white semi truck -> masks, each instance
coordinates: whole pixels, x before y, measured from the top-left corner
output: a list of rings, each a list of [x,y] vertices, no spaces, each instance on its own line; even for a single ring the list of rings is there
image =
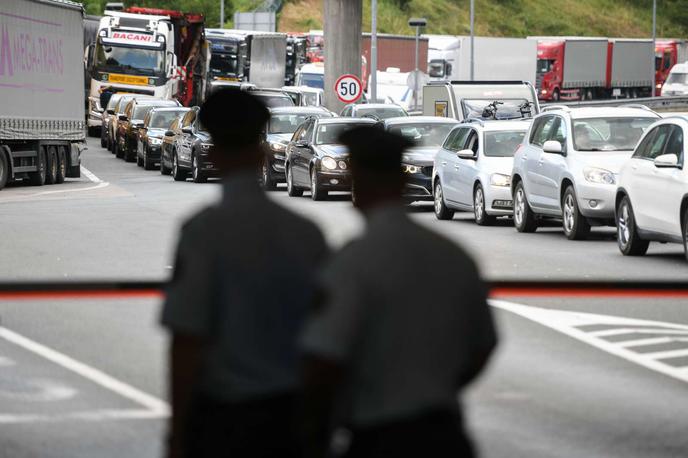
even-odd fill
[[[474,68],[473,81],[510,80],[527,81],[535,85],[537,65],[537,44],[527,39],[513,38],[474,37],[473,54]],[[431,80],[466,81],[471,80],[471,66],[470,37],[464,36],[438,35],[425,35],[428,39],[428,73]]]
[[[177,98],[184,106],[202,103],[207,67],[207,51],[204,39],[204,17],[197,14],[186,14],[176,11],[147,8],[132,7],[123,11],[106,11],[101,20],[95,43],[88,47],[85,58],[90,82],[88,121],[89,133],[95,136],[102,123],[103,93],[123,92],[150,95],[165,99]]]
[[[80,177],[80,153],[85,147],[85,115],[83,99],[84,76],[81,58],[83,51],[83,8],[81,4],[60,0],[1,0],[0,5],[0,190],[10,181],[25,181],[33,185],[60,183],[67,177]]]

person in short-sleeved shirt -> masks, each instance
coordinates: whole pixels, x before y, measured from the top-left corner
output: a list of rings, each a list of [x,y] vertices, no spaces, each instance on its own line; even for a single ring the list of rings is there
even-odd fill
[[[214,156],[224,174],[222,201],[196,214],[183,226],[177,250],[173,277],[167,289],[161,322],[172,333],[171,378],[173,412],[169,456],[286,458],[296,456],[296,439],[291,432],[297,392],[300,386],[298,335],[314,300],[316,271],[328,252],[323,237],[313,224],[274,203],[258,186],[257,172],[260,159],[260,131],[267,121],[267,110],[248,93],[217,91],[201,109],[200,115],[214,142]],[[218,116],[229,106],[241,106],[242,110],[229,121]]]
[[[472,456],[470,443],[461,430],[460,406],[457,401],[458,392],[481,371],[496,342],[494,326],[486,300],[487,291],[472,260],[456,244],[410,221],[399,200],[402,185],[400,157],[404,142],[391,134],[361,128],[344,135],[344,141],[350,149],[356,202],[366,217],[367,227],[363,236],[349,244],[326,266],[321,276],[324,303],[307,324],[301,339],[302,347],[307,356],[306,390],[320,391],[316,400],[310,392],[311,402],[325,403],[337,399],[330,412],[336,425],[346,425],[353,430],[351,457]],[[322,389],[328,379],[338,388]],[[322,406],[308,410],[323,412]],[[382,157],[369,160],[374,153]],[[316,375],[319,380],[307,379]]]

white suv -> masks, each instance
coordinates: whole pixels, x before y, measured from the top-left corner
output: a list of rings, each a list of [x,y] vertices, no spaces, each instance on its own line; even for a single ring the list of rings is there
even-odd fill
[[[686,149],[686,140],[688,132],[688,117],[680,116],[659,121],[652,125],[638,145],[632,157],[621,170],[616,198],[616,220],[618,231],[618,245],[623,255],[643,255],[647,250],[650,241],[671,242],[683,243],[686,255],[688,259],[688,172],[685,168]]]
[[[530,124],[530,120],[506,121],[483,121],[474,119],[453,128],[445,140],[442,147],[435,157],[433,171],[433,188],[435,215],[439,219],[451,219],[456,211],[473,211],[476,224],[487,225],[492,224],[497,216],[512,215],[512,202],[510,188],[514,152],[521,143]]]
[[[629,107],[582,108],[553,107],[535,117],[523,145],[515,154],[511,185],[514,204],[514,225],[519,232],[532,232],[536,230],[539,220],[545,218],[561,219],[565,235],[570,239],[585,239],[589,233],[591,225],[614,225],[617,174],[624,163],[630,158],[637,143],[644,132],[659,116],[647,108],[635,106]]]

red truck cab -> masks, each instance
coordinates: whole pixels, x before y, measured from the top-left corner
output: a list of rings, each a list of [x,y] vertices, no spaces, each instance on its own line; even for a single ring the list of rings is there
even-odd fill
[[[536,86],[539,100],[556,101],[560,101],[562,94],[563,68],[565,45],[564,41],[539,41],[537,48],[537,63]]]
[[[667,40],[657,40],[655,44],[655,96],[660,96],[662,88],[668,76],[671,69],[674,65],[683,61],[688,56],[684,56],[688,47],[688,43],[683,40],[678,40],[671,39]]]

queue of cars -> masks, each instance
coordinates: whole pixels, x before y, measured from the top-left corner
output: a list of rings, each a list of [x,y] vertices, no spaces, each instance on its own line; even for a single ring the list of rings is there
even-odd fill
[[[547,107],[535,116],[501,120],[468,118],[462,122],[446,117],[411,117],[399,106],[373,104],[344,107],[340,117],[321,106],[296,106],[293,97],[279,90],[253,89],[270,107],[271,117],[265,131],[265,153],[260,180],[266,190],[276,190],[278,183],[285,183],[288,196],[297,197],[309,190],[312,200],[326,200],[330,191],[351,191],[351,180],[347,150],[336,142],[343,130],[362,125],[373,125],[404,136],[415,145],[403,154],[402,167],[408,181],[403,197],[407,202],[432,201],[437,219],[451,219],[457,211],[471,211],[478,225],[492,225],[498,217],[511,217],[518,232],[534,232],[547,220],[561,221],[564,235],[571,240],[585,239],[593,226],[617,226],[619,250],[625,255],[643,255],[652,241],[683,243],[688,258],[688,174],[684,169],[688,116],[664,117],[640,105],[589,108]],[[180,182],[189,178],[201,183],[218,173],[208,156],[213,143],[198,119],[199,107],[185,108],[171,102],[142,96],[116,94],[105,112],[101,142],[123,158],[133,160],[149,171],[159,163],[159,170]]]

